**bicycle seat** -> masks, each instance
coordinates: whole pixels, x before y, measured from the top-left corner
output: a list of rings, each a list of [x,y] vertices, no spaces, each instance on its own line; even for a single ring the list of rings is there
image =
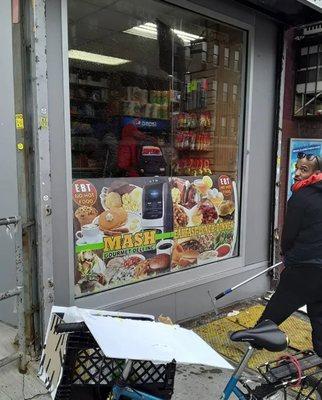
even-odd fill
[[[257,349],[265,349],[272,352],[276,352],[284,350],[287,346],[288,342],[286,334],[279,329],[277,325],[273,322],[269,320],[264,320],[253,328],[245,330],[238,331],[231,334],[230,339],[236,342],[247,342],[253,347]]]

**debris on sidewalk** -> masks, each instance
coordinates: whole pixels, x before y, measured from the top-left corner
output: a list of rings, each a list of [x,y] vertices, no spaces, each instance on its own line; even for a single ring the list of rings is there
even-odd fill
[[[227,316],[228,317],[232,317],[237,315],[241,312],[237,310],[233,310],[233,311],[228,313]]]

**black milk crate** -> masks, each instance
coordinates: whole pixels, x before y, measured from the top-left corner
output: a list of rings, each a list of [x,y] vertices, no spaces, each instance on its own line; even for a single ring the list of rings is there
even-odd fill
[[[66,346],[66,352],[63,364],[63,371],[62,378],[58,387],[55,400],[105,400],[110,392],[113,385],[120,376],[124,366],[125,360],[119,359],[112,359],[105,357],[96,341],[90,332],[74,332],[68,334]],[[149,361],[133,361],[131,372],[128,378],[129,384],[135,389],[141,390],[166,400],[171,398],[173,393],[174,379],[176,366],[175,362],[164,364],[154,364]]]

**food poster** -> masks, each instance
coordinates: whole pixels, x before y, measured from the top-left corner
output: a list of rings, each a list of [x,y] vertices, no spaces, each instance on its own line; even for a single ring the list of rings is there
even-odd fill
[[[75,245],[75,296],[80,297],[164,274],[215,261],[234,255],[237,227],[236,194],[235,185],[227,175],[214,176],[178,178],[156,177],[86,179],[78,179],[73,182],[74,237]]]
[[[290,142],[289,159],[288,183],[288,188],[287,199],[289,199],[292,193],[291,188],[294,183],[295,171],[295,166],[297,162],[298,153],[304,153],[310,155],[316,155],[322,156],[322,139],[296,139],[292,138]]]
[[[158,247],[158,244],[173,234],[172,209],[172,201],[167,177],[152,178],[140,178],[79,179],[73,182],[74,224],[75,256],[75,296],[81,296],[123,285],[170,271],[170,260],[171,248]]]
[[[174,241],[171,270],[174,271],[198,265],[203,265],[224,259],[234,255],[238,224],[238,217],[236,189],[235,183],[226,175],[206,176],[199,178],[190,177],[182,178],[175,177],[170,179],[170,184],[173,202],[174,236]]]

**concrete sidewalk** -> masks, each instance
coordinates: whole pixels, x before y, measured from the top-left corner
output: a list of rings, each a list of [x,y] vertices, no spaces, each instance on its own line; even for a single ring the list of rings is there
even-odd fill
[[[229,377],[229,374],[221,370],[213,368],[209,368],[201,366],[178,366],[175,381],[173,400],[200,400],[219,399],[226,384]],[[17,370],[16,364],[2,368],[0,375],[0,400],[30,400],[36,397],[39,400],[48,400],[52,397],[48,394],[43,394],[47,391],[36,376],[36,372],[33,366],[29,366],[29,370],[27,374],[23,376]]]

